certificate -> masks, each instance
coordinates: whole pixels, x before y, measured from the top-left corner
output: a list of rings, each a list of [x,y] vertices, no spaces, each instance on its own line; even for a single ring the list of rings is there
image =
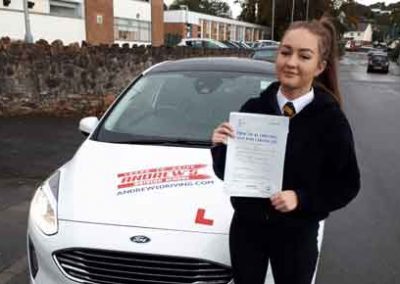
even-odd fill
[[[235,138],[228,138],[224,183],[224,191],[231,196],[256,197],[267,198],[282,190],[283,170],[287,138],[289,122],[289,118],[284,116],[253,114],[247,113],[231,112],[229,121],[235,131]]]

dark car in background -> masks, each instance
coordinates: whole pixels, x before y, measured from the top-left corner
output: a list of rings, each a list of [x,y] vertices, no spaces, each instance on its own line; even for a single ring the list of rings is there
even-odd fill
[[[240,48],[248,49],[252,49],[252,47],[246,43],[242,41],[231,41],[240,46]]]
[[[225,41],[220,41],[229,48],[236,49],[251,49],[251,47],[246,44],[246,43],[238,41],[228,40],[223,40]]]
[[[186,39],[182,39],[180,43],[178,43],[178,46],[184,46],[194,48],[198,48],[217,49],[226,49],[229,47],[224,44],[216,40],[208,38],[184,38]]]
[[[229,48],[233,49],[237,49],[242,48],[240,45],[235,42],[228,40],[224,40],[220,42],[222,43],[228,47]]]
[[[389,71],[389,58],[387,53],[383,52],[374,52],[368,55],[368,63],[367,72],[378,71],[380,71],[384,73],[388,73]]]
[[[275,46],[270,46],[257,49],[255,51],[252,56],[253,59],[271,62],[275,62],[277,55],[279,47],[280,46],[273,45]]]

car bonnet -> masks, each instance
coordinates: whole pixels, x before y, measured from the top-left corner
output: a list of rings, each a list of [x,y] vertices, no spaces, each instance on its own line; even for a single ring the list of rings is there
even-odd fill
[[[228,197],[223,191],[223,183],[214,175],[210,150],[205,148],[195,148],[164,146],[116,144],[86,140],[71,161],[63,168],[60,185],[58,211],[59,219],[73,221],[164,229],[227,234],[232,214],[232,209]]]

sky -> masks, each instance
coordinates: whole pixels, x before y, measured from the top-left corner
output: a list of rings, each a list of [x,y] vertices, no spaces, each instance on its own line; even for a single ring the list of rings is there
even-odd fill
[[[357,2],[364,5],[370,5],[379,2],[385,2],[386,5],[393,3],[395,3],[400,2],[400,0],[360,0],[356,0],[356,2]],[[231,9],[233,13],[233,17],[235,18],[240,14],[241,10],[241,8],[239,4],[234,4],[234,0],[226,0],[231,7]],[[168,5],[172,3],[174,1],[172,0],[165,0],[165,3]]]

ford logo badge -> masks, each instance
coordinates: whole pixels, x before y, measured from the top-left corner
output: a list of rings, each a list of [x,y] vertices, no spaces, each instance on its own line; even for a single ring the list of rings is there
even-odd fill
[[[150,238],[147,237],[142,235],[137,235],[139,236],[134,236],[130,238],[131,241],[137,243],[146,243],[150,242]]]

